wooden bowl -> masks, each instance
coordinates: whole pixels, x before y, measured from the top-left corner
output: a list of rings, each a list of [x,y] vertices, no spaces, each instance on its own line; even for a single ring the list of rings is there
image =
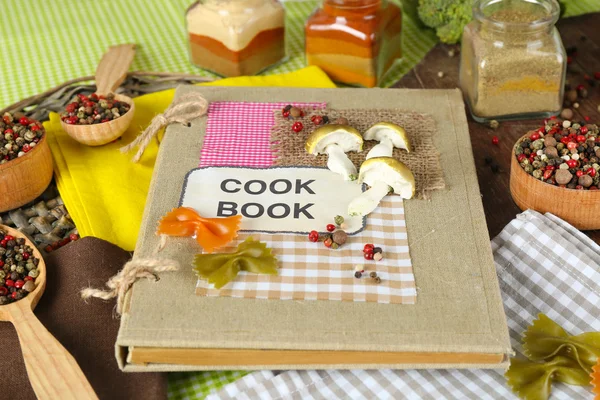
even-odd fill
[[[51,153],[45,134],[34,148],[24,155],[8,162],[0,165],[0,213],[17,208],[37,198],[48,186],[52,178],[53,172],[53,162]]]
[[[100,146],[111,142],[123,135],[131,123],[134,114],[135,108],[133,100],[126,96],[116,94],[115,99],[130,104],[130,110],[119,118],[103,123],[88,125],[74,125],[65,123],[61,119],[61,124],[64,131],[77,141],[83,144],[91,146]]]
[[[518,161],[515,154],[516,143],[511,156],[510,189],[512,198],[521,210],[532,209],[541,213],[549,212],[559,217],[581,230],[591,230],[600,229],[600,191],[580,190],[563,188],[540,181],[523,170]],[[524,135],[517,143],[524,139]]]

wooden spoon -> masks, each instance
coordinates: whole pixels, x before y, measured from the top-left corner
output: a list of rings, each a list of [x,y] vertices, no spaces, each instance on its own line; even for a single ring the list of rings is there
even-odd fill
[[[33,255],[40,260],[38,265],[39,275],[35,280],[36,288],[25,297],[10,304],[0,306],[0,321],[8,321],[13,323],[18,335],[27,371],[31,385],[38,399],[94,399],[98,398],[74,358],[52,335],[37,318],[33,312],[45,289],[46,283],[46,266],[39,251],[23,234],[7,226],[0,225],[0,229],[17,238],[24,238],[27,245],[33,248]]]
[[[133,118],[135,107],[132,99],[126,96],[115,94],[115,98],[120,101],[126,102],[131,106],[130,110],[120,117],[110,121],[98,124],[82,125],[67,124],[61,120],[61,124],[64,131],[68,133],[72,138],[83,144],[91,146],[97,146],[109,143],[121,136],[129,126]],[[127,73],[135,54],[135,44],[124,44],[110,47],[107,53],[104,54],[97,68],[95,77],[97,90],[96,95],[106,95],[114,92],[126,78]]]

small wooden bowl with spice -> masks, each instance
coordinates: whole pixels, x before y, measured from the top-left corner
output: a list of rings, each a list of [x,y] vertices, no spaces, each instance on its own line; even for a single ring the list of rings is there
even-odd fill
[[[0,298],[4,300],[9,299],[8,305],[5,300],[0,307],[0,321],[7,321],[13,324],[18,335],[23,354],[25,364],[31,385],[39,399],[63,399],[67,398],[88,399],[98,399],[93,390],[74,358],[52,335],[36,317],[33,310],[38,303],[46,287],[47,269],[41,254],[32,242],[20,232],[4,225],[0,225],[0,246],[3,250],[3,259],[15,260],[16,256],[5,256],[16,247],[20,247],[20,251],[24,249],[23,253],[19,253],[26,262],[32,262],[32,270],[24,269],[17,280],[2,279]],[[6,286],[10,286],[10,289],[21,296],[12,299],[6,295]],[[4,239],[8,239],[16,245],[11,247]],[[6,272],[6,261],[0,270]],[[16,271],[11,272],[12,268],[7,268],[10,273],[17,273],[19,266]],[[35,277],[31,279],[33,271],[36,271]],[[25,282],[20,278],[25,274]],[[36,263],[34,267],[32,260]]]
[[[61,115],[61,124],[64,131],[75,140],[83,144],[91,146],[100,146],[111,142],[122,136],[129,126],[133,118],[135,107],[133,100],[126,96],[113,93],[126,78],[127,72],[135,54],[135,44],[124,44],[108,48],[108,52],[104,54],[96,70],[96,93],[89,96],[79,95],[69,104]]]
[[[0,212],[4,212],[10,210],[20,207],[38,197],[49,185],[53,175],[53,162],[51,152],[46,139],[46,135],[44,133],[40,138],[36,138],[37,142],[26,142],[19,150],[20,154],[24,146],[27,151],[16,158],[12,159],[3,158],[3,163],[0,164],[0,194]],[[23,139],[21,136],[16,139]],[[11,126],[11,130],[16,128]]]
[[[122,136],[129,126],[133,118],[135,107],[132,99],[126,96],[115,94],[113,99],[126,104],[130,107],[124,114],[111,120],[95,124],[84,125],[76,124],[70,124],[61,119],[61,124],[64,131],[75,140],[83,144],[90,146],[100,146],[111,142]]]
[[[560,125],[563,121],[558,121],[536,131],[532,131],[520,138],[515,145],[511,157],[510,189],[513,199],[521,210],[531,209],[543,213],[549,212],[561,218],[580,230],[591,230],[600,229],[600,191],[598,185],[598,153],[598,128],[594,125],[581,126],[573,124],[574,130],[568,120],[564,128]],[[533,156],[522,153],[524,146],[540,147],[540,141],[555,145],[550,147],[545,145],[536,151]],[[567,147],[569,143],[576,143],[575,153]],[[588,152],[584,145],[591,145],[595,152]],[[563,131],[572,133],[576,135],[570,137],[562,134]],[[559,156],[557,157],[541,157],[547,154]],[[580,128],[586,131],[582,136]],[[580,149],[584,149],[583,153],[578,153]],[[584,154],[584,159],[579,155]],[[537,154],[541,150],[542,154]]]

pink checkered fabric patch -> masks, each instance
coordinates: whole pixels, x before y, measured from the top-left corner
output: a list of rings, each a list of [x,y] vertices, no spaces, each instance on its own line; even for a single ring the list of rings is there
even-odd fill
[[[240,166],[266,168],[274,164],[275,156],[272,151],[270,141],[272,128],[275,124],[274,111],[283,109],[288,103],[224,102],[212,102],[209,106],[207,124],[204,142],[201,152],[200,167],[219,166]],[[291,103],[296,106],[303,108],[326,108],[326,103]]]

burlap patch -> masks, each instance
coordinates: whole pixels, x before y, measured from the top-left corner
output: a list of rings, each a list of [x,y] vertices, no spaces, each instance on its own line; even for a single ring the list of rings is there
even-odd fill
[[[351,109],[342,111],[334,110],[305,110],[305,116],[295,120],[289,120],[283,117],[280,111],[275,111],[275,123],[271,135],[273,152],[276,156],[275,165],[290,166],[326,166],[327,156],[322,154],[316,157],[307,153],[304,148],[306,139],[316,127],[311,121],[312,115],[327,115],[332,122],[339,117],[346,117],[351,125],[363,134],[371,126],[379,122],[391,122],[403,127],[409,135],[413,149],[411,153],[398,149],[394,149],[393,157],[405,163],[414,174],[416,182],[416,198],[428,199],[432,191],[445,188],[445,183],[439,158],[439,154],[433,142],[433,136],[436,131],[435,121],[431,115],[392,109]],[[379,142],[365,140],[363,153],[348,153],[349,157],[357,167],[363,162],[370,149]],[[292,124],[297,121],[301,121],[305,128],[299,133],[295,133],[291,128]]]

